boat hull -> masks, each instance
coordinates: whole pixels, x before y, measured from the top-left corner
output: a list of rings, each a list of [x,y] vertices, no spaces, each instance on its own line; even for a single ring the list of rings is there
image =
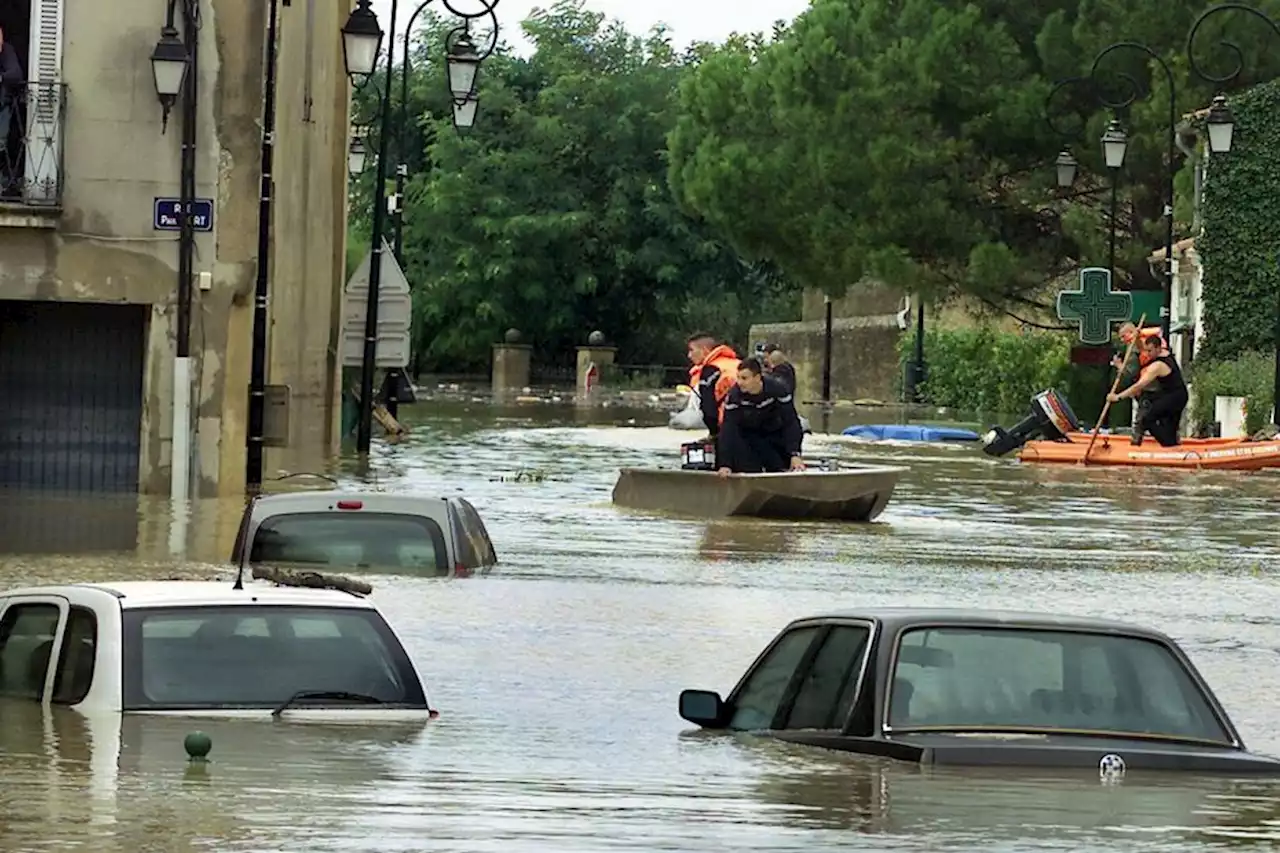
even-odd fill
[[[613,491],[613,504],[628,508],[670,512],[705,517],[750,516],[763,518],[870,521],[879,516],[891,498],[900,476],[907,468],[868,466],[834,471],[815,471],[756,474],[733,474],[722,479],[714,472],[677,469],[622,469]]]
[[[1140,446],[1133,446],[1125,435],[1106,436],[1100,435],[1088,456],[1087,464],[1099,466],[1154,467],[1199,470],[1258,470],[1280,466],[1280,440],[1254,441],[1236,438],[1187,439],[1176,447],[1164,447],[1148,437]],[[1068,434],[1065,441],[1050,441],[1040,440],[1027,442],[1018,454],[1022,462],[1070,464],[1084,463],[1091,436],[1086,431]]]

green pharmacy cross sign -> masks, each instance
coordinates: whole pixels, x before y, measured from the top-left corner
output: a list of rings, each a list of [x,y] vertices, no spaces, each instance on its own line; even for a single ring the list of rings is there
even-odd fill
[[[1131,294],[1126,291],[1115,291],[1111,289],[1111,273],[1107,268],[1084,268],[1080,272],[1080,287],[1076,290],[1062,290],[1057,297],[1057,314],[1060,320],[1078,323],[1078,336],[1082,343],[1092,345],[1104,345],[1110,342],[1112,324],[1132,319],[1133,302]]]

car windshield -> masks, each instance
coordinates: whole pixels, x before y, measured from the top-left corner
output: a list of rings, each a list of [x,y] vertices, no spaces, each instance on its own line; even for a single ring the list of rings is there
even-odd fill
[[[936,627],[907,630],[901,635],[887,715],[888,724],[896,733],[908,730],[987,730],[1093,733],[1127,736],[1170,738],[1226,744],[1231,741],[1203,692],[1179,658],[1166,645],[1140,637],[1018,628],[969,627]]]
[[[439,524],[431,518],[406,514],[354,511],[299,513],[265,518],[255,532],[249,562],[256,564],[291,564],[345,568],[399,569],[436,574],[448,572],[448,555],[444,536]]]
[[[426,706],[421,686],[401,644],[379,614],[373,609],[255,605],[130,609],[122,612],[125,709],[274,707],[300,691],[324,691],[357,694],[395,705]],[[297,704],[315,706],[318,700],[303,700]]]

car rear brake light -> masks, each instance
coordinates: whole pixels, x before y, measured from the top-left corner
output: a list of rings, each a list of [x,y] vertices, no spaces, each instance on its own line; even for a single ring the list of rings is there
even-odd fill
[[[455,577],[467,577],[471,575],[469,568],[461,562],[457,562],[455,565]]]
[[[358,500],[339,500],[336,505],[337,509],[342,510],[360,510],[363,506],[363,502]]]

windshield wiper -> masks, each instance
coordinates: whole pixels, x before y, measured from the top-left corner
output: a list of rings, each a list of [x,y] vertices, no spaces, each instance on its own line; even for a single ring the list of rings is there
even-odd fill
[[[277,717],[299,700],[304,699],[326,699],[345,700],[362,702],[366,704],[385,704],[384,700],[365,694],[343,691],[309,690],[303,690],[295,693],[270,712],[273,717]]]

